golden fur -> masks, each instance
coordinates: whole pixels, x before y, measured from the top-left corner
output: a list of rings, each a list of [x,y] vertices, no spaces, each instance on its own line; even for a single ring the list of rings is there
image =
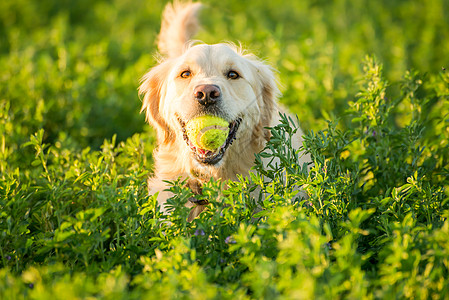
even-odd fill
[[[260,152],[269,138],[269,132],[266,127],[273,126],[278,116],[277,99],[280,95],[272,69],[254,56],[231,44],[194,44],[189,40],[196,32],[199,26],[196,15],[202,4],[192,2],[184,3],[175,2],[166,6],[158,42],[159,49],[164,58],[143,77],[139,92],[143,97],[142,111],[145,111],[147,120],[157,131],[158,144],[154,152],[155,169],[153,177],[148,180],[150,194],[159,192],[158,201],[163,211],[165,200],[171,196],[169,192],[164,191],[167,187],[163,180],[174,180],[180,177],[194,181],[200,184],[212,177],[218,179],[233,180],[237,179],[237,174],[247,174],[254,162],[254,154]],[[183,138],[182,123],[202,114],[212,114],[220,116],[230,122],[241,118],[240,126],[236,133],[234,143],[227,148],[221,160],[213,164],[202,163],[193,156],[192,151]],[[202,85],[213,85],[219,87],[221,100],[215,105],[207,108],[198,103],[193,96],[194,89]],[[237,72],[240,77],[231,80],[228,75],[232,72]],[[300,145],[302,133],[298,132],[297,145]],[[185,79],[181,74],[187,74]]]

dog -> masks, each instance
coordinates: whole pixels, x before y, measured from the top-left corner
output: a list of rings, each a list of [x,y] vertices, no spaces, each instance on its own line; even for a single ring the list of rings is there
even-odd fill
[[[190,41],[199,28],[197,14],[201,7],[200,3],[189,2],[185,3],[176,2],[165,7],[158,42],[159,51],[162,57],[158,64],[143,76],[139,90],[143,102],[141,111],[145,112],[147,121],[153,126],[157,133],[157,146],[154,151],[154,175],[147,181],[150,194],[158,193],[158,203],[162,212],[166,212],[166,200],[173,196],[168,190],[166,181],[183,178],[194,193],[201,193],[201,185],[212,178],[226,180],[236,180],[238,174],[247,175],[255,161],[255,154],[260,152],[270,138],[269,127],[276,125],[279,115],[278,99],[280,94],[275,77],[275,70],[252,54],[245,52],[242,48],[230,43],[208,44]],[[225,143],[216,151],[205,151],[192,145],[185,133],[185,124],[190,120],[201,115],[212,115],[220,117],[229,122],[229,135]],[[188,220],[195,218],[204,208],[207,203],[199,203],[193,199],[188,203],[192,210]],[[302,142],[302,133],[299,129],[294,139],[298,148]]]

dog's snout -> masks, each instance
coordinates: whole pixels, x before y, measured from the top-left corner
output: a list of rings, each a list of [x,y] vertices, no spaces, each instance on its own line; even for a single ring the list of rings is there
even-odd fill
[[[194,98],[201,104],[205,106],[208,106],[214,104],[219,100],[221,99],[221,93],[220,88],[216,85],[206,84],[204,85],[198,85],[194,90]]]

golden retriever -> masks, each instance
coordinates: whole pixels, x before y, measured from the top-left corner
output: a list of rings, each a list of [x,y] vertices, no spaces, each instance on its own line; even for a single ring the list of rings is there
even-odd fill
[[[153,177],[148,180],[150,194],[158,192],[158,201],[161,211],[165,211],[166,200],[172,196],[167,190],[166,180],[186,179],[187,183],[194,193],[200,192],[202,183],[211,179],[236,180],[238,174],[247,175],[255,160],[254,155],[262,150],[270,136],[270,132],[266,127],[274,126],[279,118],[277,100],[280,94],[272,68],[253,55],[247,53],[237,46],[228,43],[212,44],[195,43],[189,40],[196,32],[199,26],[196,15],[202,4],[189,2],[185,3],[176,2],[166,6],[158,41],[158,47],[163,59],[142,78],[139,92],[143,97],[142,111],[145,111],[147,120],[157,130],[157,147],[154,152],[155,169]],[[198,149],[189,141],[184,129],[185,123],[191,119],[205,114],[218,116],[230,122],[229,135],[225,143],[215,152]],[[190,204],[193,209],[189,219],[196,217],[207,203],[197,203],[193,198]],[[302,133],[298,131],[295,145],[300,146]]]

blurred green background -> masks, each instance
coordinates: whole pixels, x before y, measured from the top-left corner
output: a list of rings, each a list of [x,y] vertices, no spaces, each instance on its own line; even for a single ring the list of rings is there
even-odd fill
[[[3,142],[14,150],[40,128],[45,128],[45,141],[52,142],[63,139],[69,146],[98,148],[104,140],[116,134],[119,142],[137,132],[151,131],[144,122],[144,116],[139,113],[141,102],[136,92],[141,76],[155,64],[155,41],[160,25],[160,16],[166,1],[142,0],[125,0],[103,1],[99,0],[55,1],[4,0],[0,2],[0,95],[2,128],[6,134]],[[365,55],[375,55],[384,66],[384,73],[394,91],[405,70],[416,69],[423,73],[437,73],[448,64],[449,50],[449,1],[443,0],[322,1],[318,0],[290,1],[220,1],[208,0],[201,16],[203,27],[197,38],[206,42],[239,41],[248,49],[279,70],[279,79],[284,96],[280,100],[299,116],[304,129],[322,130],[330,116],[343,117],[342,113],[358,89],[357,84],[360,75],[361,63]],[[341,126],[345,126],[344,117]]]

